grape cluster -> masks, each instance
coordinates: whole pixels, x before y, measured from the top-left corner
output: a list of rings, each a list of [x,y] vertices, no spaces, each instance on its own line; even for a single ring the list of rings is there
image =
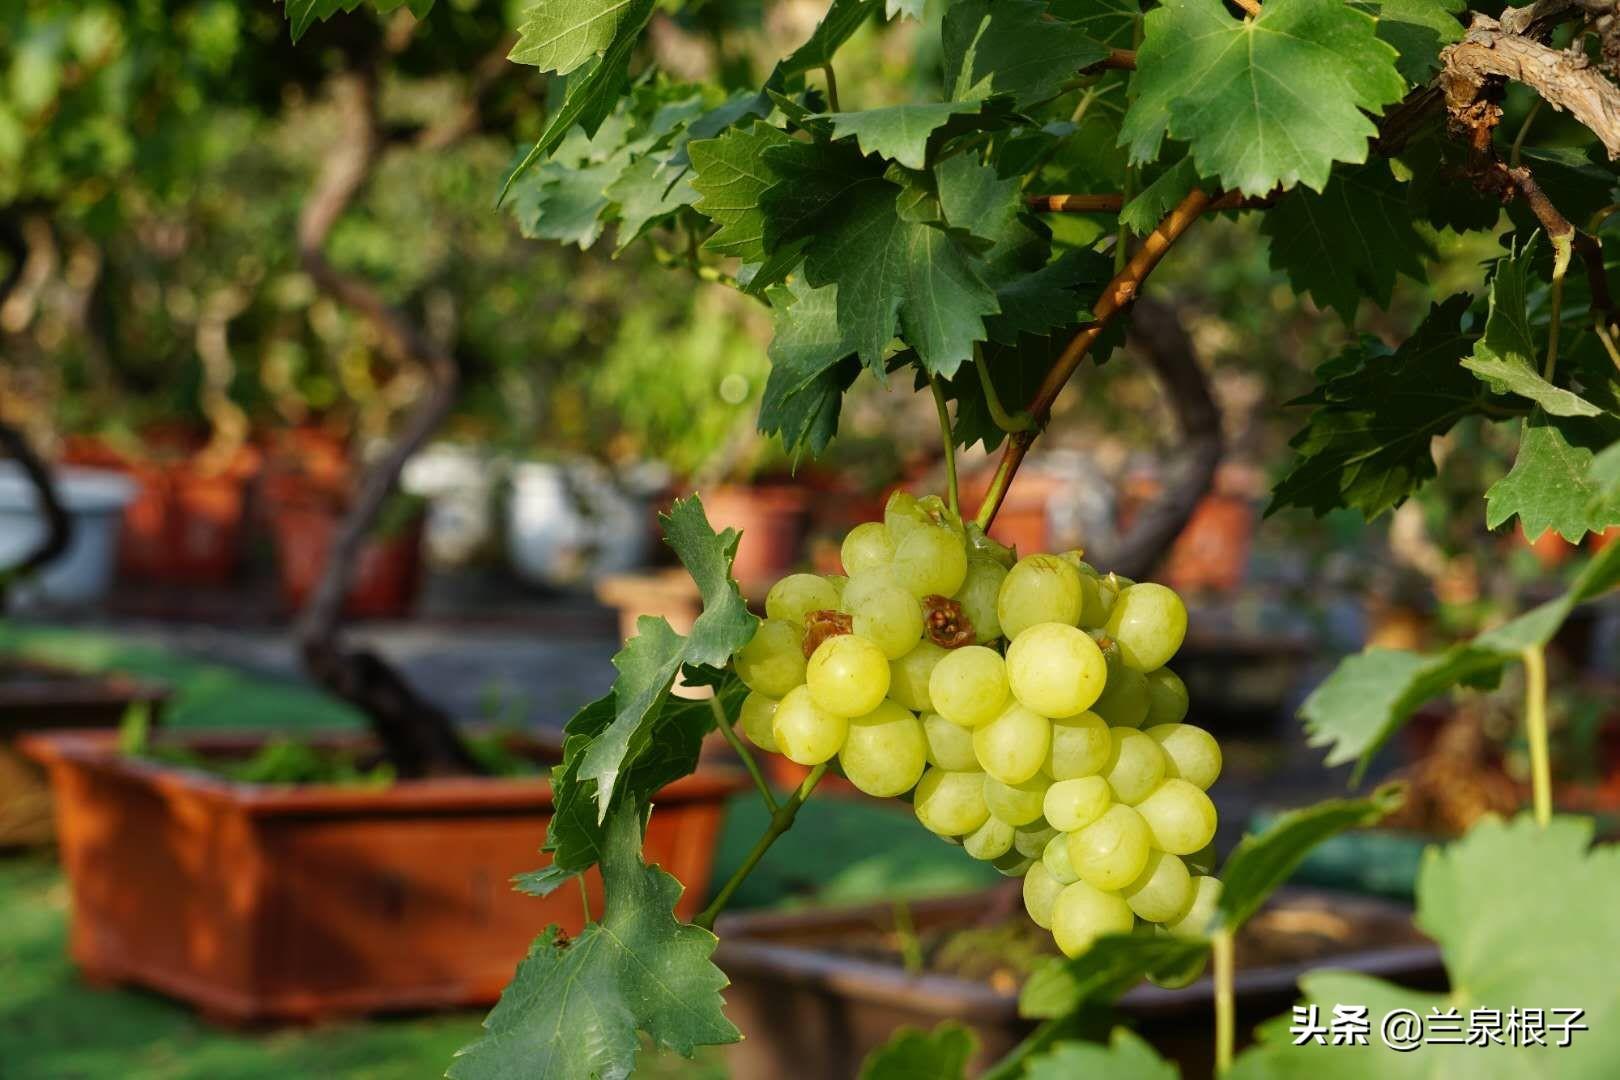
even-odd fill
[[[1167,932],[1201,933],[1218,898],[1219,882],[1209,874],[1217,811],[1205,792],[1221,771],[1221,748],[1207,731],[1183,722],[1189,705],[1185,684],[1165,666],[1183,643],[1188,613],[1175,591],[1094,570],[1077,552],[1019,558],[947,510],[940,499],[898,493],[880,522],[862,523],[846,535],[840,551],[847,577],[795,574],[778,581],[766,597],[766,620],[734,663],[750,692],[741,709],[741,726],[753,744],[810,767],[833,759],[853,786],[879,798],[909,794],[922,825],[1009,876],[1022,876],[1025,909],[1069,957],[1083,953],[1098,936],[1157,925]]]

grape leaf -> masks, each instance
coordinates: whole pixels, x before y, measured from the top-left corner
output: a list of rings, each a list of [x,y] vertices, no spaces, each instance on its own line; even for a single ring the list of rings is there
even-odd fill
[[[1144,979],[1182,971],[1209,953],[1209,941],[1168,935],[1112,934],[1099,938],[1086,952],[1072,959],[1052,958],[1034,969],[1019,996],[1019,1015],[1028,1019],[1050,1019],[1067,1016],[1086,1006],[1111,1004]]]
[[[925,166],[929,137],[953,117],[979,111],[978,102],[958,102],[896,105],[857,112],[823,114],[823,118],[832,121],[835,138],[854,137],[862,152],[892,159],[909,168],[921,170]]]
[[[1245,924],[1289,877],[1314,847],[1348,829],[1373,826],[1400,806],[1405,795],[1398,784],[1383,786],[1364,799],[1329,800],[1281,815],[1260,835],[1246,835],[1227,859],[1220,872],[1222,887],[1218,910],[1221,925],[1233,931]]]
[[[1049,12],[1057,17],[1071,22],[1094,39],[1112,47],[1131,48],[1136,44],[1135,35],[1136,20],[1141,14],[1141,6],[1134,0],[1051,0]]]
[[[1080,69],[1108,57],[1110,49],[1071,23],[1049,18],[1043,0],[958,0],[946,12],[942,28],[942,46],[947,97],[957,101],[979,100],[996,95],[1010,95],[1020,109],[1055,96]]]
[[[829,65],[840,47],[879,10],[882,0],[833,0],[826,14],[806,42],[779,63],[767,83],[768,88],[780,89],[789,77]]]
[[[697,175],[691,185],[703,196],[694,206],[721,227],[704,244],[708,250],[752,262],[765,258],[765,218],[759,205],[762,194],[781,178],[763,156],[767,148],[792,142],[787,133],[757,120],[748,128],[733,127],[717,138],[691,142],[687,148]]]
[[[1267,515],[1290,506],[1310,509],[1319,516],[1341,507],[1356,508],[1369,520],[1397,505],[1436,473],[1430,447],[1432,437],[1445,433],[1460,419],[1478,413],[1488,398],[1487,388],[1456,362],[1470,350],[1475,335],[1463,326],[1471,298],[1459,294],[1431,308],[1421,326],[1392,354],[1373,340],[1365,340],[1318,369],[1318,389],[1290,404],[1316,406],[1306,426],[1290,441],[1298,456],[1287,475],[1276,485]]]
[[[907,1027],[900,1028],[888,1042],[874,1049],[861,1065],[860,1080],[962,1080],[969,1061],[980,1043],[971,1028],[952,1021],[945,1021],[930,1032]]]
[[[1388,308],[1398,272],[1421,284],[1426,278],[1424,260],[1438,256],[1427,231],[1419,227],[1409,207],[1405,187],[1394,178],[1386,161],[1379,160],[1354,168],[1339,168],[1319,194],[1303,187],[1286,194],[1265,216],[1260,230],[1270,241],[1270,265],[1286,273],[1296,291],[1308,292],[1318,305],[1336,309],[1347,324],[1353,321],[1360,299],[1365,296]]]
[[[1518,451],[1512,470],[1486,491],[1486,526],[1496,528],[1516,515],[1526,536],[1534,540],[1550,528],[1571,542],[1578,542],[1585,533],[1599,531],[1620,521],[1620,498],[1606,498],[1590,474],[1596,451],[1609,445],[1620,433],[1614,420],[1556,419],[1538,409],[1524,420]]]
[[[1049,1052],[1030,1059],[1022,1074],[1024,1080],[1074,1080],[1079,1077],[1112,1080],[1177,1080],[1179,1073],[1175,1065],[1159,1056],[1150,1044],[1127,1029],[1116,1027],[1107,1046],[1089,1042],[1067,1041],[1059,1043]]]
[[[1620,586],[1620,544],[1611,544],[1584,566],[1567,591],[1502,625],[1441,652],[1427,655],[1403,650],[1373,648],[1343,659],[1331,675],[1309,695],[1299,710],[1313,746],[1328,747],[1325,763],[1331,767],[1357,760],[1355,775],[1358,780],[1375,752],[1427,701],[1459,683],[1490,677],[1508,663],[1518,660],[1525,648],[1547,644],[1574,608]]]
[[[1181,201],[1198,181],[1198,175],[1191,158],[1182,157],[1166,168],[1121,209],[1118,221],[1141,236],[1150,233],[1177,203]]]
[[[1467,10],[1466,0],[1352,0],[1352,5],[1377,18],[1377,36],[1399,52],[1397,66],[1403,78],[1414,84],[1425,82],[1439,65],[1439,53],[1445,46],[1461,39],[1465,28],[1457,15]]]
[[[1259,1044],[1242,1055],[1228,1076],[1234,1080],[1355,1080],[1369,1076],[1406,1080],[1459,1076],[1509,1080],[1525,1077],[1604,1077],[1620,1056],[1620,983],[1613,978],[1612,958],[1620,949],[1620,847],[1591,847],[1591,819],[1558,817],[1543,829],[1525,814],[1510,822],[1484,819],[1459,842],[1427,851],[1418,882],[1417,925],[1438,943],[1448,973],[1449,993],[1424,993],[1348,972],[1317,971],[1300,980],[1306,1005],[1316,1005],[1322,1024],[1330,1021],[1335,1004],[1368,1005],[1373,1027],[1367,1046],[1322,1046],[1309,1039],[1296,1047],[1287,1016],[1261,1026]],[[1542,1009],[1549,1025],[1557,1024],[1559,1007],[1585,1010],[1566,1047],[1556,1046],[1561,1037],[1549,1026],[1545,1045],[1516,1047],[1488,1037],[1478,1046],[1462,1042],[1479,1010],[1505,1015],[1509,1010]],[[1380,1019],[1394,1009],[1410,1009],[1428,1021],[1433,1010],[1459,1010],[1443,1042],[1436,1038],[1408,1053],[1391,1049],[1378,1035]]]
[[[901,17],[921,21],[924,17],[925,0],[887,0],[885,12],[887,18],[891,20]]]
[[[807,448],[812,454],[821,454],[836,432],[843,393],[860,372],[854,339],[838,325],[837,285],[811,288],[800,275],[771,294],[775,318],[775,332],[769,350],[773,366],[762,395],[758,425],[763,434],[778,434],[790,454]]]
[[[1375,20],[1337,0],[1267,0],[1257,19],[1234,18],[1220,0],[1170,0],[1147,14],[1131,86],[1134,96],[1120,133],[1120,145],[1129,147],[1132,162],[1154,161],[1166,136],[1187,143],[1201,175],[1218,178],[1225,188],[1255,195],[1301,183],[1321,191],[1335,161],[1364,162],[1375,127],[1366,115],[1402,98],[1407,86],[1395,67],[1396,49],[1377,39]]]
[[[455,1080],[525,1077],[596,1077],[620,1079],[630,1075],[639,1049],[637,1031],[645,1032],[654,1044],[690,1056],[698,1046],[736,1042],[741,1034],[723,1015],[720,991],[728,982],[710,958],[718,940],[706,930],[678,922],[672,912],[682,886],[672,876],[641,861],[642,817],[639,807],[625,802],[612,815],[602,862],[606,904],[601,919],[568,942],[553,925],[536,940],[497,1004],[484,1021],[485,1035],[459,1051],[447,1074]]]
[[[435,0],[285,0],[285,14],[288,21],[292,41],[297,42],[306,30],[317,21],[325,21],[340,12],[349,13],[354,11],[363,3],[368,2],[379,14],[386,14],[406,5],[417,19],[424,18],[432,9]]]
[[[606,194],[617,206],[621,222],[618,235],[617,251],[622,251],[642,235],[654,224],[669,217],[683,207],[692,205],[700,198],[685,170],[670,177],[665,162],[653,155],[643,155],[635,160],[606,190]]]
[[[510,61],[565,75],[606,50],[625,32],[635,35],[640,30],[634,3],[627,0],[538,0],[526,8],[518,24],[518,40],[507,56]]]
[[[1597,454],[1593,459],[1589,473],[1590,481],[1595,489],[1592,502],[1593,514],[1597,513],[1596,508],[1608,502],[1620,502],[1620,442],[1616,442],[1605,450]]]

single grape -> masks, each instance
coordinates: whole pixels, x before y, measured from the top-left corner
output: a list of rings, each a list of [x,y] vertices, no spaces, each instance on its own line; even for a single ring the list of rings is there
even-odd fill
[[[1056,623],[1042,623],[1028,628],[1013,638],[1008,648],[1006,663],[1009,686],[1015,697],[1025,706],[1042,715],[1055,718],[1072,716],[1089,709],[1101,693],[1107,676],[1106,665],[1096,644],[1086,633],[1073,626]]]
[[[1218,742],[1208,731],[1190,724],[1165,724],[1146,729],[1145,733],[1158,743],[1167,760],[1166,776],[1183,779],[1206,791],[1218,777],[1222,766],[1222,754]]]
[[[1052,925],[1052,915],[1057,899],[1066,884],[1056,879],[1041,862],[1037,862],[1030,867],[1024,876],[1022,890],[1024,906],[1032,921],[1044,929],[1050,929]]]
[[[1152,851],[1143,872],[1120,892],[1131,908],[1139,917],[1150,922],[1163,923],[1172,922],[1184,915],[1194,896],[1190,876],[1184,863],[1174,855],[1158,851]]]
[[[1107,764],[1113,753],[1112,739],[1107,723],[1090,711],[1054,720],[1052,726],[1052,740],[1045,771],[1056,780],[1068,780],[1098,774]]]
[[[1053,905],[1050,928],[1059,947],[1066,956],[1073,958],[1087,951],[1098,937],[1113,934],[1129,934],[1135,925],[1134,916],[1125,900],[1117,894],[1099,889],[1082,880],[1065,886]]]
[[[921,639],[924,627],[922,609],[916,597],[898,585],[884,584],[877,587],[863,589],[859,596],[851,599],[851,590],[846,590],[845,609],[851,614],[854,633],[876,643],[888,659],[898,659],[912,650]]]
[[[951,721],[973,729],[989,723],[1001,713],[1007,702],[1008,686],[1006,665],[1000,654],[989,648],[975,645],[948,651],[933,668],[928,681],[928,695],[934,711]]]
[[[930,679],[935,667],[949,652],[931,641],[924,639],[905,655],[890,662],[890,696],[899,703],[917,712],[935,712],[929,690]]]
[[[768,619],[759,626],[751,640],[735,655],[734,666],[739,678],[752,690],[770,697],[779,698],[806,681],[806,662],[802,647],[802,627],[784,620]]]
[[[771,587],[764,602],[768,618],[781,620],[802,627],[807,614],[813,611],[835,609],[838,605],[838,592],[826,579],[814,574],[801,573],[787,576]]]
[[[963,836],[976,830],[990,816],[983,794],[983,772],[955,772],[929,767],[914,790],[913,806],[916,817],[931,832],[948,837]]]
[[[1150,830],[1154,846],[1165,852],[1178,855],[1192,855],[1213,841],[1217,825],[1217,811],[1207,794],[1186,780],[1173,778],[1165,780],[1149,795],[1137,805],[1137,809]]]
[[[1183,722],[1189,710],[1189,695],[1185,684],[1175,672],[1167,668],[1159,668],[1146,674],[1149,694],[1149,710],[1145,726],[1156,726]]]
[[[739,710],[739,722],[746,737],[758,747],[769,752],[779,752],[773,730],[774,715],[779,701],[752,690],[745,698]]]
[[[1078,874],[1074,871],[1069,854],[1068,835],[1061,833],[1055,833],[1043,850],[1041,860],[1050,874],[1061,884],[1068,885],[1079,879]]]
[[[921,717],[928,746],[928,764],[951,771],[977,771],[979,767],[973,751],[971,732],[949,721],[935,713],[928,713]]]
[[[962,586],[953,596],[961,606],[965,617],[973,628],[976,643],[989,643],[1002,635],[997,609],[1000,588],[1009,571],[994,559],[983,555],[974,555],[969,558],[966,577]]]
[[[1091,711],[1100,716],[1111,726],[1137,728],[1142,725],[1148,714],[1149,692],[1146,677],[1141,673],[1121,665],[1118,669],[1109,672],[1107,682],[1101,695],[1091,707]]]
[[[843,745],[848,731],[848,721],[844,718],[821,709],[814,701],[807,687],[795,688],[783,697],[777,706],[772,722],[773,734],[779,752],[800,765],[813,766],[830,760]]]
[[[1186,911],[1176,919],[1165,924],[1166,930],[1175,936],[1194,939],[1206,937],[1216,914],[1222,889],[1220,880],[1210,876],[1198,876],[1191,879],[1192,898]]]
[[[1013,840],[1013,826],[997,818],[992,812],[985,822],[963,839],[963,847],[972,858],[982,861],[991,861],[1002,857],[1012,850]]]
[[[1061,832],[1068,833],[1077,831],[1098,820],[1114,802],[1113,794],[1107,782],[1099,775],[1053,782],[1045,791],[1042,812],[1047,821]]]
[[[841,634],[827,638],[816,650],[805,669],[805,681],[816,704],[823,710],[846,717],[861,716],[874,710],[889,692],[890,676],[888,659],[876,644],[856,634]]]
[[[975,754],[986,773],[1008,784],[1020,784],[1037,775],[1046,758],[1050,743],[1051,723],[1044,718],[1014,701],[991,723],[972,731]]]
[[[967,554],[960,534],[949,527],[925,527],[912,530],[897,542],[893,564],[895,580],[919,599],[931,595],[952,596],[963,586],[967,572]]]
[[[1105,604],[1103,598],[1103,588],[1093,569],[1090,574],[1086,573],[1088,566],[1081,564],[1082,568],[1079,579],[1081,603],[1077,624],[1083,628],[1101,627],[1106,621],[1110,606]]]
[[[1171,589],[1155,583],[1132,584],[1121,592],[1106,621],[1106,630],[1120,645],[1122,657],[1127,666],[1143,672],[1158,668],[1172,658],[1182,645],[1187,629],[1187,611],[1181,598]]]
[[[885,700],[869,713],[849,720],[848,731],[838,758],[845,776],[861,792],[878,797],[893,797],[910,790],[917,784],[926,766],[927,741],[922,724],[912,713],[892,701]]]
[[[1146,866],[1151,848],[1149,830],[1142,817],[1130,807],[1115,803],[1094,823],[1069,834],[1069,853],[1072,866],[1081,879],[1100,889],[1116,890],[1133,882]]]
[[[824,579],[841,600],[849,579],[846,575],[824,575]]]
[[[896,544],[911,531],[929,523],[926,513],[920,508],[916,497],[907,491],[895,491],[890,496],[886,504],[884,514],[884,524]]]
[[[1057,831],[1042,818],[1027,825],[1016,827],[1014,831],[1014,847],[1020,854],[1033,858],[1039,858],[1052,838],[1058,835]]]
[[[1074,627],[1082,611],[1080,575],[1073,566],[1058,556],[1039,554],[1029,556],[1016,563],[1004,579],[998,596],[997,611],[1002,634],[1013,640],[1027,629],[1041,623],[1057,623]]]
[[[892,561],[894,554],[894,544],[887,528],[882,522],[867,522],[856,526],[847,534],[841,545],[840,558],[846,574],[853,576],[867,570],[883,566]]]
[[[1015,827],[1031,824],[1042,817],[1043,798],[1050,781],[1038,773],[1019,785],[1009,785],[987,774],[985,781],[985,798],[992,815]]]
[[[1165,775],[1167,762],[1157,743],[1142,732],[1127,728],[1110,728],[1112,750],[1103,774],[1118,801],[1130,805],[1139,803],[1153,792]]]
[[[1002,875],[1006,877],[1023,877],[1033,865],[1037,864],[1038,860],[1034,858],[1023,854],[1015,848],[992,860],[991,865]]]

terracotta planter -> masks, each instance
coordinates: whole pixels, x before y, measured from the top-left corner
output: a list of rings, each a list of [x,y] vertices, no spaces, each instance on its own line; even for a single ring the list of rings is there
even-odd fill
[[[419,515],[404,527],[385,536],[372,536],[364,542],[344,606],[344,613],[351,618],[404,618],[412,612],[422,575],[423,520]],[[322,502],[292,500],[274,506],[272,524],[282,600],[290,610],[299,611],[320,580],[330,550],[342,525],[342,513]]]
[[[1240,587],[1246,576],[1256,521],[1256,509],[1249,500],[1232,495],[1214,494],[1203,498],[1174,542],[1163,567],[1162,581],[1181,592],[1230,591]]]
[[[672,569],[644,574],[611,575],[598,580],[595,593],[601,604],[616,609],[620,641],[627,641],[638,633],[637,623],[642,616],[663,617],[678,634],[689,634],[696,619],[702,612],[702,600],[695,584],[685,569]],[[678,674],[672,692],[687,698],[706,698],[712,695],[707,688],[690,689]],[[711,738],[724,738],[716,733]]]
[[[44,772],[17,749],[16,738],[21,732],[85,728],[116,728],[131,705],[144,704],[150,707],[155,720],[169,693],[164,687],[118,675],[89,674],[39,663],[7,659],[0,662],[0,847],[44,844],[53,838],[49,789]]]
[[[489,1005],[496,1000],[539,930],[554,921],[573,934],[584,926],[578,890],[570,886],[542,899],[514,892],[510,878],[533,868],[553,803],[547,778],[400,781],[386,788],[248,785],[120,756],[111,733],[73,732],[28,737],[24,749],[48,768],[57,803],[58,834],[72,891],[71,955],[86,977],[98,982],[139,984],[182,999],[221,1021],[307,1020],[345,1014]],[[702,906],[726,798],[748,784],[730,772],[705,771],[672,784],[659,794],[645,843],[645,856],[686,883],[676,911],[688,919]],[[198,751],[246,752],[255,742],[214,737],[187,740]],[[602,911],[601,882],[594,872],[586,877],[593,911]]]
[[[702,492],[703,503],[710,522],[718,530],[728,527],[739,529],[742,535],[733,565],[733,575],[749,594],[764,592],[772,582],[792,571],[801,560],[810,504],[810,495],[801,488],[783,485],[719,486]]]
[[[794,913],[741,915],[721,920],[716,960],[733,982],[726,992],[728,1016],[745,1035],[729,1052],[734,1076],[840,1080],[857,1074],[864,1056],[904,1025],[927,1028],[949,1019],[973,1026],[982,1044],[970,1074],[1002,1056],[1036,1026],[1017,1014],[1017,981],[1001,971],[984,980],[939,973],[910,974],[886,955],[894,952],[893,907],[877,906]],[[1438,951],[1411,926],[1409,908],[1376,898],[1287,890],[1275,902],[1287,925],[1349,931],[1363,940],[1317,958],[1326,965],[1423,987],[1439,986],[1443,978]],[[1120,1002],[1121,1015],[1191,1078],[1209,1076],[1213,1057],[1213,987],[1209,977],[1172,991],[1144,984],[1130,991]],[[1297,999],[1296,979],[1316,962],[1275,962],[1284,950],[1273,949],[1271,961],[1258,964],[1239,938],[1236,981],[1238,1031],[1243,1039],[1257,1021],[1282,1013]],[[993,902],[994,893],[912,904],[909,909],[919,936],[975,926]]]

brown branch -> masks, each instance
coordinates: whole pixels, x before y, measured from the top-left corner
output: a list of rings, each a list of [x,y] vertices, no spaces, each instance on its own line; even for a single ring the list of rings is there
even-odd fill
[[[1523,197],[1538,222],[1552,239],[1568,239],[1574,252],[1580,255],[1592,295],[1591,306],[1602,315],[1605,325],[1614,325],[1619,318],[1609,284],[1599,241],[1591,235],[1575,227],[1551,201],[1534,177],[1530,169],[1523,165],[1511,167],[1497,160],[1492,165],[1511,189]]]
[[[1081,75],[1098,73],[1105,70],[1136,70],[1136,53],[1131,50],[1119,48],[1111,48],[1108,56],[1103,59],[1081,69]]]
[[[408,458],[427,441],[452,410],[460,379],[456,358],[416,326],[403,312],[389,305],[370,284],[333,266],[324,252],[329,233],[368,181],[382,145],[376,112],[375,75],[369,70],[349,70],[332,77],[331,90],[341,121],[340,136],[329,151],[298,221],[300,262],[317,286],[366,319],[378,334],[384,350],[400,362],[421,364],[432,382],[429,392],[418,402],[388,450],[368,467],[329,553],[321,576],[297,630],[306,667],[317,682],[366,711],[394,766],[405,776],[477,771],[476,764],[460,740],[448,715],[415,693],[401,675],[373,652],[345,649],[340,626],[343,607],[363,547]]]
[[[60,500],[52,472],[39,457],[20,430],[0,420],[0,446],[10,458],[14,459],[35,488],[46,525],[46,533],[36,548],[20,562],[0,570],[0,596],[8,583],[27,577],[64,554],[73,540],[73,523]]]
[[[1243,10],[1248,16],[1257,18],[1261,14],[1262,8],[1258,0],[1231,0],[1235,5]]]
[[[1026,196],[1026,207],[1034,213],[1107,213],[1116,214],[1123,208],[1125,200],[1122,194],[1048,194]],[[1212,200],[1205,211],[1209,213],[1245,209],[1265,209],[1274,206],[1279,196],[1274,194],[1249,198],[1237,192],[1230,192]]]

